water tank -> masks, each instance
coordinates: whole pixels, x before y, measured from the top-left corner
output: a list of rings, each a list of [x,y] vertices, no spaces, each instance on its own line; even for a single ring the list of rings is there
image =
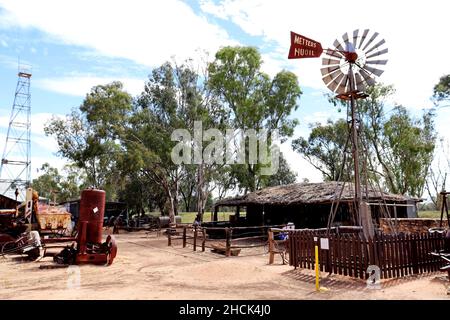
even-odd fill
[[[158,217],[158,224],[160,228],[165,228],[170,226],[170,217],[168,216],[162,216]],[[176,217],[175,215],[175,223],[177,224],[181,224],[182,220],[181,216],[177,215]]]
[[[79,212],[79,228],[81,228],[82,222],[87,222],[86,237],[86,243],[102,243],[102,231],[104,215],[106,195],[105,191],[101,190],[93,189],[86,189],[81,192],[81,196]]]
[[[158,224],[160,228],[164,228],[169,227],[170,223],[170,217],[168,216],[161,216],[159,217],[158,218]]]

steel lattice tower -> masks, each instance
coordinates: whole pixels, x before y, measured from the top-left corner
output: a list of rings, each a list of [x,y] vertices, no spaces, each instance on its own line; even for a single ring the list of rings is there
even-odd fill
[[[7,134],[6,140],[1,161],[0,172],[0,192],[4,195],[14,199],[17,188],[19,192],[19,199],[24,200],[26,189],[31,183],[31,97],[30,92],[31,66],[23,65],[19,64],[18,71],[18,79]]]

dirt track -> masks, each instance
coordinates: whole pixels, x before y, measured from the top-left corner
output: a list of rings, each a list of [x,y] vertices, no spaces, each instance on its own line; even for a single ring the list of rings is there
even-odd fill
[[[222,300],[245,299],[407,299],[450,299],[447,293],[447,281],[444,273],[435,273],[431,275],[383,281],[380,290],[367,289],[364,281],[341,276],[322,274],[321,286],[327,287],[329,291],[319,293],[315,291],[313,271],[307,270],[294,270],[291,266],[281,264],[281,259],[277,257],[274,265],[267,265],[268,257],[262,254],[262,248],[251,252],[243,252],[237,257],[226,258],[221,255],[209,252],[193,252],[192,247],[182,248],[180,242],[175,241],[172,247],[167,247],[167,239],[163,236],[158,237],[154,235],[147,236],[145,232],[131,233],[124,232],[116,236],[119,248],[118,255],[112,266],[82,266],[78,269],[38,269],[41,264],[51,264],[52,258],[46,258],[38,262],[24,262],[18,257],[0,258],[0,299],[215,299]],[[76,287],[76,275],[78,271],[80,275],[80,287]]]

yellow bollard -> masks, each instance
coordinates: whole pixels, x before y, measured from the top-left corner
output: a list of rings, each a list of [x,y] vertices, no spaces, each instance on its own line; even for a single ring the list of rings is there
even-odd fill
[[[319,276],[320,278],[319,269],[319,260],[318,247],[319,246],[315,245],[315,268],[316,282],[315,280],[316,287],[316,291],[320,291],[320,283]]]
[[[320,284],[320,280],[319,261],[319,250],[318,245],[315,245],[315,271],[316,279],[315,283],[316,287],[316,291],[321,292],[326,292],[330,289],[323,287],[321,289]]]

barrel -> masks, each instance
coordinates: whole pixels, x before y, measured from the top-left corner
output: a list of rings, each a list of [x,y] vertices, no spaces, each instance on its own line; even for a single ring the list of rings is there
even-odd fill
[[[102,243],[102,231],[105,207],[106,194],[104,190],[90,189],[86,189],[81,192],[81,196],[79,212],[79,225],[80,227],[82,222],[87,222],[86,237],[86,243]]]

